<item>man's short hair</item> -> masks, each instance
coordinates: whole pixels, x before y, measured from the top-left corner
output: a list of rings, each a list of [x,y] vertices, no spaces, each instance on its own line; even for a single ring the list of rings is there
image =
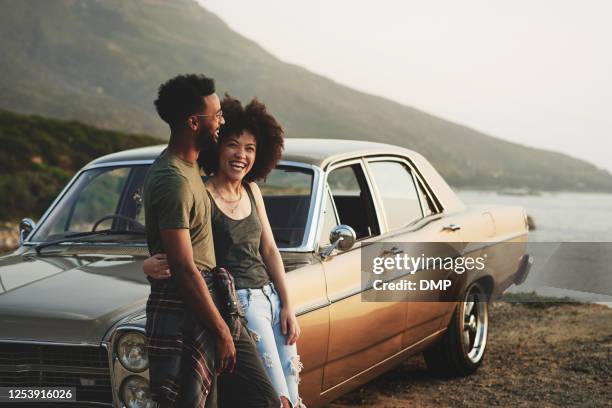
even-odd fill
[[[154,103],[159,116],[169,125],[171,129],[180,127],[180,125],[184,124],[189,116],[202,111],[204,107],[203,97],[210,95],[215,93],[215,84],[213,79],[201,74],[188,74],[186,75],[179,75],[160,85],[158,92],[158,96]]]

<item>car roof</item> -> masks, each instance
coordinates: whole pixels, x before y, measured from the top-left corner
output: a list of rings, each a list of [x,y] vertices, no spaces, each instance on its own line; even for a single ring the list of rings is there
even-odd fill
[[[411,161],[422,174],[432,190],[436,195],[446,211],[453,212],[463,209],[464,205],[431,164],[421,155],[414,151],[397,146],[376,142],[336,139],[286,138],[282,160],[288,162],[295,162],[313,165],[325,170],[328,165],[336,161],[367,155],[393,155],[405,157]],[[122,162],[152,161],[167,147],[167,144],[158,145],[128,150],[107,155],[90,162],[88,166]]]
[[[320,139],[286,138],[282,160],[299,162],[313,165],[323,168],[331,162],[344,158],[359,156],[366,154],[394,154],[409,155],[417,153],[400,147],[376,142],[335,139]],[[149,160],[155,159],[167,145],[163,144],[127,150],[103,156],[91,162],[90,165],[94,165],[115,162],[125,162]]]

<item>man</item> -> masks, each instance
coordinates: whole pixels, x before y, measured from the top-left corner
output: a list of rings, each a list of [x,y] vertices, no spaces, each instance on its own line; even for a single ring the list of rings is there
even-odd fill
[[[180,75],[161,85],[155,105],[159,115],[170,126],[170,138],[167,149],[153,163],[146,176],[144,186],[145,217],[150,254],[166,253],[173,277],[165,280],[151,280],[151,291],[147,304],[147,325],[146,330],[150,367],[150,381],[152,397],[162,407],[213,407],[217,406],[216,385],[216,374],[229,375],[251,407],[278,407],[279,403],[252,342],[245,328],[239,325],[234,328],[234,336],[215,304],[221,298],[219,289],[210,278],[210,270],[216,265],[210,219],[210,202],[200,175],[196,160],[201,150],[213,148],[220,127],[224,122],[213,80],[202,75]]]

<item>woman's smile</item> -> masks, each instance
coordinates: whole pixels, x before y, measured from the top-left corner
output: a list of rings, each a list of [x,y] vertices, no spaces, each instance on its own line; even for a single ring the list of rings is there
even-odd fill
[[[230,136],[227,140],[223,141],[219,150],[219,160],[220,166],[219,170],[232,178],[244,178],[251,169],[255,160],[256,152],[256,139],[251,133],[245,130],[238,136]]]
[[[247,167],[247,163],[244,161],[235,160],[231,160],[230,162],[229,160],[229,165],[233,168],[240,171],[246,168]]]

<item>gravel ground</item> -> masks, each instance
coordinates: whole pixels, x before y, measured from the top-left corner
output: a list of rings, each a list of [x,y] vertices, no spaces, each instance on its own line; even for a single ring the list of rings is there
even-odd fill
[[[523,407],[612,407],[612,309],[601,305],[561,303],[528,303],[522,304],[497,302],[490,306],[490,325],[488,349],[483,366],[474,375],[455,379],[439,379],[430,375],[421,356],[415,356],[388,373],[330,404],[328,408],[363,407],[483,407],[488,406]]]

